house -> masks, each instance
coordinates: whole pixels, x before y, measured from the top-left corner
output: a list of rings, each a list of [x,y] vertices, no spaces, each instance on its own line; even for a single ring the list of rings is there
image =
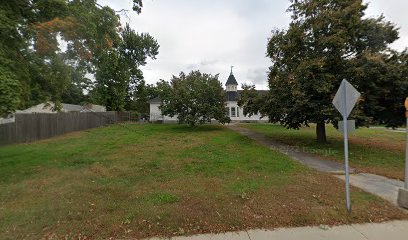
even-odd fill
[[[85,104],[84,106],[71,104],[62,103],[61,108],[59,112],[106,112],[106,108],[104,106],[89,104]],[[17,110],[16,113],[57,113],[54,102],[45,102],[47,103],[43,103],[36,105],[24,110]]]
[[[78,105],[61,103],[61,108],[59,112],[106,112],[106,107],[98,105],[90,104],[85,104],[84,106]],[[56,109],[55,108],[55,104],[52,102],[45,102],[47,103],[43,103],[36,105],[24,110],[18,110],[14,113],[20,114],[41,113],[57,113]],[[0,124],[11,123],[15,121],[14,114],[10,114],[9,117],[5,118],[0,118]]]
[[[82,112],[106,112],[106,107],[104,106],[92,104],[88,103],[88,104],[83,105],[81,111]]]
[[[268,117],[261,118],[261,116],[259,113],[250,117],[248,116],[244,116],[243,110],[244,109],[238,106],[238,101],[243,90],[238,90],[238,83],[232,71],[231,71],[230,75],[226,83],[225,97],[226,105],[226,110],[232,122],[268,122]],[[161,103],[161,99],[158,97],[154,98],[149,101],[150,107],[150,121],[153,122],[159,121],[166,122],[176,122],[178,117],[163,116],[159,107]],[[263,90],[258,92],[264,92]]]
[[[159,122],[157,121],[169,123],[170,122],[176,122],[178,121],[176,116],[172,117],[164,115],[162,115],[161,111],[159,108],[159,107],[161,104],[161,100],[159,97],[155,97],[157,98],[154,98],[149,101],[150,109],[150,122]]]

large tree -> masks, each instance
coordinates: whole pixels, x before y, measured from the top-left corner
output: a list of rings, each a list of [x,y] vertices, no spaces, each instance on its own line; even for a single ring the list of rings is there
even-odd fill
[[[108,55],[113,52],[119,52],[123,45],[129,46],[128,41],[123,37],[122,32],[128,33],[134,31],[129,28],[123,29],[120,24],[120,15],[127,11],[123,9],[114,10],[109,7],[98,4],[96,0],[15,0],[11,1],[0,1],[0,78],[5,80],[0,81],[0,116],[12,112],[18,108],[24,108],[40,102],[51,100],[58,103],[63,99],[67,100],[71,98],[67,92],[72,90],[74,95],[78,95],[79,87],[89,88],[89,79],[84,76],[87,74],[96,74],[107,69],[99,63],[105,63]],[[144,34],[138,34],[132,47],[140,47],[140,50],[130,49],[129,55],[137,55],[137,66],[143,65],[144,58],[155,51],[143,53],[151,47],[144,47],[143,44],[150,44],[151,37]],[[133,0],[133,10],[140,14],[142,6],[142,0]],[[142,77],[140,70],[136,75],[134,70],[129,76]],[[60,47],[61,41],[66,46],[66,50]],[[85,83],[77,82],[81,80],[87,81]],[[119,57],[125,57],[122,53]]]
[[[133,92],[129,94],[129,96],[127,100],[125,108],[130,111],[134,111],[143,116],[148,116],[149,114],[150,107],[149,100],[158,97],[158,90],[156,86],[151,84],[146,84],[143,80],[143,82],[139,84]]]
[[[359,110],[374,123],[384,124],[388,127],[396,127],[405,124],[404,105],[404,100],[408,95],[408,55],[406,51],[399,53],[395,51],[390,51],[383,53],[369,53],[364,55],[359,58],[354,59],[353,65],[357,67],[350,68],[351,72],[359,86],[364,96],[359,106]]]
[[[117,48],[113,48],[100,57],[97,65],[99,69],[96,73],[96,95],[99,96],[99,103],[105,105],[108,110],[117,111],[124,110],[128,99],[136,91],[138,86],[144,84],[142,72],[139,67],[145,65],[147,57],[154,59],[158,52],[159,46],[156,40],[148,34],[138,34],[127,25],[126,25],[121,35],[120,42]]]
[[[179,123],[185,123],[193,126],[197,124],[202,124],[209,122],[213,119],[217,120],[221,123],[229,122],[230,120],[225,111],[225,100],[224,91],[221,83],[218,79],[218,75],[205,74],[198,71],[193,71],[187,75],[185,73],[181,72],[178,77],[174,76],[169,83],[163,80],[161,80],[157,85],[158,91],[162,102],[160,106],[163,115],[167,115],[172,117],[177,116]]]
[[[347,79],[363,93],[363,101],[369,102],[367,95],[373,93],[374,89],[381,87],[381,82],[372,70],[370,64],[372,58],[383,58],[382,63],[386,64],[388,58],[384,56],[389,52],[388,46],[398,38],[398,33],[395,26],[381,17],[375,19],[363,17],[367,6],[360,0],[291,0],[291,5],[288,10],[292,13],[292,21],[287,30],[275,30],[269,40],[267,54],[274,64],[270,67],[269,80],[270,94],[263,108],[272,122],[279,122],[289,128],[298,128],[302,125],[317,123],[316,132],[318,142],[326,142],[325,124],[330,122],[336,124],[339,118],[339,114],[335,110],[331,103],[337,88],[343,79]],[[389,83],[397,79],[389,79],[390,73],[382,72],[382,81]],[[364,115],[365,110],[361,105],[355,113],[357,115]],[[387,78],[384,74],[388,74]]]

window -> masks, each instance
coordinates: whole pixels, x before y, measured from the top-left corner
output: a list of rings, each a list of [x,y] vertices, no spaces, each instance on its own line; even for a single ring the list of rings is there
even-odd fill
[[[239,117],[240,108],[238,106],[237,109],[237,117]]]
[[[227,116],[231,116],[230,115],[229,107],[226,107],[225,109],[225,113]]]
[[[231,107],[231,117],[236,117],[236,108],[235,107]]]

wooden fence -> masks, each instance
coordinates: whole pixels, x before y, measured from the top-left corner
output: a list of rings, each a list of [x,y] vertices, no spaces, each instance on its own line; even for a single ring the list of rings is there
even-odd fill
[[[48,138],[66,133],[94,128],[118,122],[118,114],[115,112],[101,112],[97,113],[93,112],[70,112],[68,113],[61,113],[49,114],[45,113],[37,114],[39,113],[31,114],[15,114],[15,123],[0,124],[0,145],[5,145],[9,144],[30,142]]]

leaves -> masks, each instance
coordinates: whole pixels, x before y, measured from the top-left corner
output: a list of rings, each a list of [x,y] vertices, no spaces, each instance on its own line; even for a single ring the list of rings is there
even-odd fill
[[[148,34],[139,34],[126,25],[121,35],[120,41],[117,47],[114,47],[101,55],[97,64],[96,81],[96,85],[93,99],[97,102],[106,106],[108,110],[121,111],[125,109],[125,107],[129,107],[129,102],[131,97],[140,85],[144,85],[143,76],[142,71],[138,68],[145,65],[147,57],[154,59],[158,53],[159,46],[156,40]]]
[[[12,74],[4,71],[0,71],[0,117],[4,117],[8,114],[13,112],[13,110],[17,108],[20,102],[19,97],[20,91],[20,87],[21,87],[19,83]]]
[[[59,102],[63,99],[71,103],[86,100],[83,91],[99,92],[99,97],[94,97],[102,102],[113,97],[122,99],[110,99],[112,109],[123,109],[123,104],[129,92],[134,90],[138,84],[142,83],[143,75],[139,67],[145,65],[147,56],[154,59],[158,52],[158,43],[148,34],[138,34],[127,25],[122,33],[120,19],[115,10],[99,4],[94,0],[15,0],[0,2],[0,55],[1,67],[0,76],[8,80],[1,83],[2,92],[11,89],[11,93],[4,96],[9,105],[0,111],[0,115],[50,100]],[[96,89],[91,89],[92,85],[85,74],[97,74],[99,81],[103,75],[103,79],[100,84],[96,84]],[[139,14],[142,6],[142,0],[134,0],[134,8]],[[66,47],[59,47],[62,41]],[[112,94],[112,96],[104,96],[100,94]],[[118,71],[110,74],[106,71]]]
[[[224,91],[219,80],[217,75],[206,74],[199,71],[193,71],[187,75],[185,73],[181,72],[178,77],[174,76],[169,83],[162,80],[156,85],[159,91],[159,95],[162,101],[160,108],[163,114],[173,117],[176,115],[180,123],[185,123],[193,126],[197,124],[201,124],[212,121],[210,119],[215,119],[222,123],[225,123],[230,121],[225,112],[225,104]]]
[[[375,19],[371,18],[363,18],[366,6],[359,0],[292,0],[289,10],[292,14],[292,22],[287,30],[274,30],[268,42],[267,54],[273,62],[268,77],[269,81],[270,93],[264,104],[264,108],[271,121],[280,123],[289,128],[298,128],[311,122],[331,122],[336,124],[339,116],[332,106],[331,102],[340,83],[343,79],[347,79],[363,93],[363,99],[373,98],[368,95],[376,92],[380,81],[391,82],[390,74],[399,79],[406,78],[401,75],[387,73],[387,69],[395,73],[398,64],[394,61],[394,68],[386,62],[387,57],[388,45],[398,38],[398,31],[392,23],[385,21],[383,16]],[[353,115],[361,121],[367,121],[373,112],[369,113],[367,109],[373,110],[373,105],[379,106],[380,99],[375,97],[378,102],[370,101],[371,107],[362,108],[360,105]],[[384,71],[373,70],[368,62],[375,63],[377,59],[385,59],[380,61]],[[392,84],[380,86],[388,91],[396,88]],[[406,68],[406,64],[398,66]]]

